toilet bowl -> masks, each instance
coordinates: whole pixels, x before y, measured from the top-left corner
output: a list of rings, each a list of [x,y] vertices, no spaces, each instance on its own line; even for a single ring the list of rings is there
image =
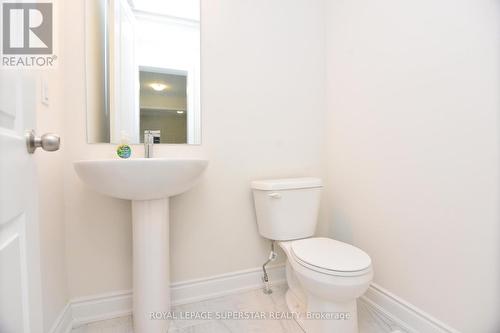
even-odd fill
[[[307,332],[333,332],[354,333],[358,331],[356,299],[365,293],[369,286],[373,276],[370,257],[362,251],[350,245],[327,238],[308,238],[303,240],[283,242],[278,243],[287,256],[287,281],[293,281],[289,286],[286,297],[288,306],[290,311],[302,313],[298,320],[301,327]],[[325,254],[333,254],[333,256],[325,256]]]
[[[317,221],[322,183],[319,178],[293,178],[285,179],[254,181],[251,185],[253,192],[259,233],[270,240],[277,241],[287,256],[286,275],[289,288],[286,295],[287,304],[290,311],[301,314],[296,320],[307,333],[329,333],[333,332],[358,333],[357,310],[356,299],[366,292],[373,277],[372,263],[369,255],[354,246],[329,238],[313,237]]]

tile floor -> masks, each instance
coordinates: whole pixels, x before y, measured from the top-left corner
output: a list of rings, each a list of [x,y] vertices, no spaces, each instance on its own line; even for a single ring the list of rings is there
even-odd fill
[[[274,293],[269,296],[264,294],[260,290],[256,290],[234,295],[174,307],[173,311],[178,313],[195,311],[206,312],[246,311],[253,312],[261,311],[268,312],[287,312],[285,297],[286,285],[274,287]],[[172,323],[168,333],[244,333],[248,332],[257,333],[304,333],[299,325],[293,320],[176,320]],[[360,326],[360,333],[404,333],[398,327],[385,318],[379,316],[363,303],[359,303],[358,307]],[[73,329],[72,333],[133,333],[131,316],[94,323]]]

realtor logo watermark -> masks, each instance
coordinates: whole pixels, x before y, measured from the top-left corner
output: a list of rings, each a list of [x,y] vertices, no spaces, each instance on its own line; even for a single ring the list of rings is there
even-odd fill
[[[28,68],[33,67],[38,68],[53,67],[57,58],[54,52],[54,29],[53,2],[37,2],[35,3],[2,1],[2,56],[1,63],[2,67]]]

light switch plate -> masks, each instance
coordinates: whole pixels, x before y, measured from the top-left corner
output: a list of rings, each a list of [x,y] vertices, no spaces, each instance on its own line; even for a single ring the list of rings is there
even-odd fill
[[[41,86],[41,101],[43,105],[49,106],[50,101],[49,94],[49,84],[47,80],[46,79],[42,79]]]

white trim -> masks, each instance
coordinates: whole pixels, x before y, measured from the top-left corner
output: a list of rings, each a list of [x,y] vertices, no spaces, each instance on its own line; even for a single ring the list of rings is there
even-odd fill
[[[84,297],[72,300],[71,304],[73,323],[73,328],[79,327],[86,324],[130,315],[132,312],[132,293],[131,289],[126,291],[120,291],[88,297]]]
[[[395,295],[376,284],[372,283],[369,289],[361,298],[361,300],[379,314],[389,319],[402,328],[410,333],[417,333],[421,332],[430,333],[461,333],[457,330],[452,328],[425,312]]]
[[[234,272],[216,276],[174,283],[171,286],[172,302],[172,306],[186,304],[243,292],[258,289],[262,287],[262,267],[252,269]],[[279,285],[286,282],[284,263],[279,265],[271,266],[267,269],[269,278],[273,285]]]
[[[377,315],[387,319],[408,333],[459,333],[459,332],[374,283],[373,283],[360,301],[367,305]],[[174,306],[201,301],[262,288],[262,269],[259,267],[210,277],[174,283],[171,286],[172,305]],[[132,290],[126,290],[71,300],[63,310],[50,333],[69,333],[72,329],[90,323],[130,315],[132,311]],[[285,269],[284,264],[268,267],[268,274],[273,285],[280,285],[286,282]]]
[[[71,307],[70,303],[67,303],[65,307],[62,310],[60,314],[57,318],[53,326],[49,331],[49,333],[70,333],[73,327],[73,320],[71,311]]]
[[[61,313],[49,333],[68,333],[73,329],[89,323],[130,315],[132,311],[132,290],[125,290],[104,294],[79,298],[71,300]],[[171,285],[172,305],[180,305],[240,293],[245,291],[258,289],[262,287],[262,267],[240,271],[204,278],[174,283]],[[273,285],[279,285],[286,282],[284,264],[268,267],[268,273]]]

